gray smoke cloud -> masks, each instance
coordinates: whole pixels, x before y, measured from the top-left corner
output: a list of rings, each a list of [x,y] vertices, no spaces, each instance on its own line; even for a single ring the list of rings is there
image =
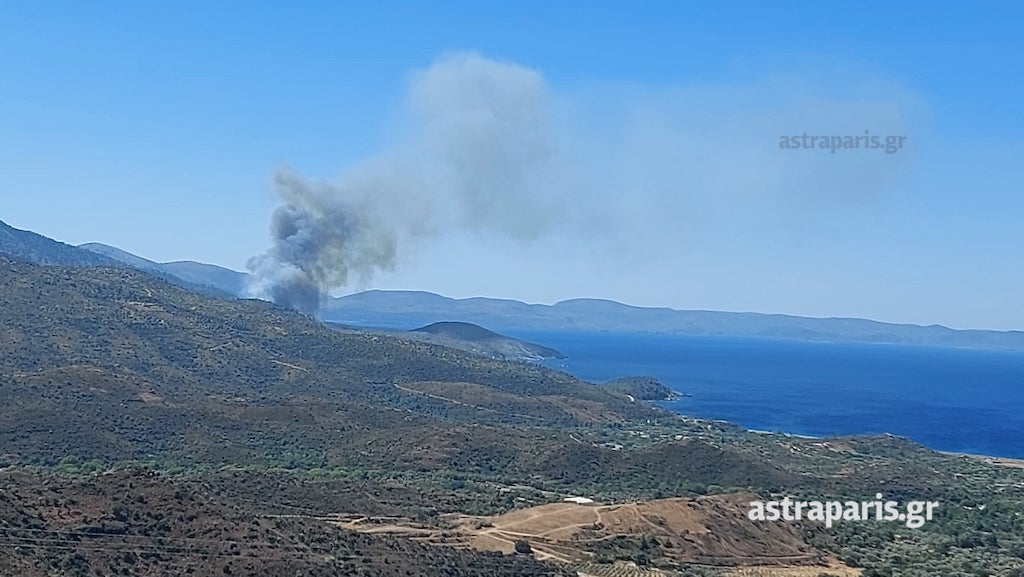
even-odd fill
[[[287,169],[279,171],[274,180],[281,203],[271,216],[271,248],[247,263],[254,280],[250,290],[253,295],[308,313],[315,313],[328,293],[343,286],[369,283],[377,272],[394,268],[400,251],[408,250],[415,241],[454,228],[491,232],[513,238],[532,239],[544,234],[554,222],[556,188],[564,186],[555,140],[548,129],[549,90],[539,73],[521,66],[494,61],[472,53],[448,56],[412,76],[402,117],[406,131],[393,147],[351,169],[336,181],[314,181]]]
[[[369,279],[376,270],[393,266],[398,244],[397,233],[372,218],[373,207],[356,195],[359,191],[324,183],[311,182],[294,173],[282,171],[275,176],[275,183],[283,204],[274,211],[271,222],[273,245],[269,251],[250,260],[249,268],[255,274],[255,294],[304,312],[316,312],[327,289],[346,285],[353,276],[365,281]]]
[[[912,149],[896,154],[779,149],[780,134],[911,134],[920,100],[914,93],[868,78],[809,80],[779,77],[723,85],[605,86],[555,94],[536,70],[471,54],[454,54],[412,74],[398,118],[399,131],[382,150],[332,180],[314,180],[285,168],[274,177],[281,203],[271,218],[271,248],[248,263],[253,275],[251,294],[312,314],[333,291],[367,285],[381,272],[399,276],[410,267],[397,266],[414,254],[428,271],[401,283],[468,286],[477,278],[530,290],[545,284],[521,280],[560,274],[556,285],[579,282],[578,293],[616,285],[623,293],[643,290],[697,293],[707,287],[709,302],[727,287],[746,285],[723,272],[719,283],[683,282],[693,271],[744,270],[739,261],[790,267],[794,258],[810,254],[807,267],[816,267],[812,253],[858,232],[871,218],[875,200],[900,185],[912,163]],[[430,252],[453,238],[452,251],[497,240],[502,247],[465,264],[474,274],[451,275],[449,269],[463,255]],[[542,239],[544,253],[524,251],[500,239]],[[663,274],[660,281],[637,282],[640,274]],[[567,264],[589,274],[563,275]],[[443,242],[424,242],[445,235]]]

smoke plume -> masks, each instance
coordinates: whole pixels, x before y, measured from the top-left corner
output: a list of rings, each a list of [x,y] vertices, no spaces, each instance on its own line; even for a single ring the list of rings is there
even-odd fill
[[[250,259],[248,266],[254,277],[252,294],[307,313],[315,313],[328,292],[354,283],[365,284],[379,271],[393,269],[399,254],[417,240],[455,227],[490,232],[514,238],[535,238],[546,232],[552,221],[552,190],[560,185],[556,144],[548,131],[549,92],[540,74],[518,65],[501,63],[469,53],[445,58],[412,76],[402,117],[407,130],[393,147],[351,169],[336,181],[313,181],[287,169],[274,176],[281,203],[271,218],[272,246],[263,254]]]
[[[252,295],[314,314],[327,295],[341,288],[365,285],[414,254],[440,282],[465,287],[482,278],[482,292],[519,283],[519,291],[546,285],[523,280],[557,273],[559,286],[577,282],[576,292],[592,293],[595,286],[633,293],[642,290],[695,294],[705,286],[711,303],[724,287],[743,286],[728,273],[768,262],[785,269],[799,255],[810,255],[807,266],[815,270],[814,249],[856,233],[870,218],[874,200],[900,184],[911,165],[912,151],[890,154],[867,151],[784,150],[779,147],[780,135],[909,134],[920,102],[912,92],[867,78],[833,79],[831,69],[820,80],[779,77],[725,85],[607,86],[554,95],[542,76],[532,69],[471,54],[456,54],[412,75],[398,116],[400,131],[376,154],[356,164],[335,180],[315,180],[285,169],[274,177],[281,203],[271,220],[272,246],[247,264],[253,273]],[[425,241],[443,235],[460,250],[475,240],[544,239],[544,254],[528,254],[503,242],[505,253],[490,252],[465,265],[478,273],[474,277],[436,272],[459,257],[431,252]],[[724,266],[719,283],[681,282],[697,270],[706,275]],[[638,273],[663,276],[637,283]],[[578,274],[563,274],[569,264]]]

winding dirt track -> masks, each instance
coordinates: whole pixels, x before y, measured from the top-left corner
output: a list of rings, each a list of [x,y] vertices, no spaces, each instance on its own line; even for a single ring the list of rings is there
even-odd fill
[[[723,497],[708,499],[666,499],[648,502],[605,505],[584,505],[573,503],[554,503],[516,510],[493,517],[450,515],[445,517],[445,528],[427,527],[407,519],[350,516],[336,519],[336,524],[347,529],[370,533],[389,533],[435,544],[512,553],[517,540],[526,540],[537,558],[575,565],[595,561],[593,544],[622,537],[657,536],[660,542],[674,542],[670,555],[678,562],[718,566],[774,566],[778,568],[804,566],[814,563],[815,553],[797,535],[760,525],[751,525],[738,505],[743,497]]]

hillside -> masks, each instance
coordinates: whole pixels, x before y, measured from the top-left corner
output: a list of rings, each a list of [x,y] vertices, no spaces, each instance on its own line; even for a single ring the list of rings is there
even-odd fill
[[[747,504],[755,495],[739,493],[730,495],[685,499],[673,498],[626,504],[598,504],[554,503],[519,509],[501,515],[486,517],[455,515],[448,517],[455,531],[446,531],[448,540],[481,550],[513,553],[516,539],[527,538],[536,556],[577,564],[594,570],[627,550],[642,562],[664,565],[696,564],[713,565],[720,559],[754,559],[769,556],[784,559],[793,566],[814,566],[824,561],[820,553],[807,545],[799,531],[793,526],[777,525],[736,535],[735,519],[745,517]],[[345,522],[342,527],[378,534],[414,535],[420,538],[439,538],[438,532],[431,533],[411,519],[363,517]]]
[[[670,401],[680,398],[680,393],[673,391],[654,377],[622,377],[598,384],[601,387],[623,393],[642,401]]]
[[[213,288],[228,295],[239,297],[245,296],[248,275],[223,267],[191,261],[179,261],[160,263],[143,258],[118,248],[100,243],[86,243],[77,247],[93,253],[98,254],[136,269],[153,274],[159,277],[173,277],[196,286]]]
[[[540,466],[551,480],[564,479],[566,432],[552,436],[547,429],[677,418],[672,415],[630,402],[622,395],[538,366],[502,362],[438,345],[371,334],[345,333],[332,330],[305,316],[259,301],[214,301],[133,271],[116,269],[61,269],[0,260],[0,372],[6,383],[0,392],[5,409],[0,415],[0,441],[10,462],[54,463],[63,458],[122,460],[154,456],[214,463],[276,463],[308,458],[329,466],[439,467],[485,471],[499,461],[508,473],[529,475]],[[393,448],[409,443],[419,444],[434,439],[425,449],[403,452]],[[768,464],[749,464],[771,478],[776,474]],[[699,480],[714,483],[712,470]],[[570,444],[570,454],[586,449]]]
[[[1024,563],[1015,513],[1024,499],[1024,469],[934,453],[898,438],[804,439],[750,433],[732,425],[669,414],[613,391],[532,364],[504,362],[441,345],[361,331],[334,330],[309,317],[261,301],[211,299],[132,269],[41,266],[0,257],[0,539],[14,548],[0,548],[0,573],[23,575],[174,575],[183,562],[199,574],[257,575],[564,575],[567,566],[631,576],[645,574],[616,563],[664,563],[666,571],[697,563],[679,575],[724,576],[728,567],[788,567],[822,563],[846,573],[852,563],[886,570],[928,568],[990,567],[999,576]],[[871,497],[881,488],[896,499],[939,499],[950,512],[911,537],[880,524],[850,525],[826,533],[816,526],[772,527],[747,520],[732,494]],[[580,494],[597,500],[619,525],[601,525],[574,508],[543,507]],[[517,532],[535,541],[537,551],[528,559],[507,553]],[[538,517],[516,530],[516,511],[537,507]],[[654,383],[635,379],[617,383],[645,388]]]
[[[663,484],[780,485],[791,477],[762,460],[696,442],[685,445],[667,444],[625,454],[581,443],[575,428],[677,418],[630,402],[623,396],[536,366],[505,363],[434,345],[374,335],[342,335],[300,315],[257,301],[211,301],[131,271],[51,269],[7,262],[0,269],[0,324],[2,331],[0,438],[4,464],[57,465],[64,460],[113,462],[152,459],[195,466],[237,465],[414,471],[434,470],[519,483],[616,487],[624,473],[668,458],[675,464],[648,480],[654,486]]]
[[[22,577],[121,575],[221,577],[225,575],[247,575],[263,577],[370,575],[377,577],[567,577],[574,574],[564,568],[540,563],[528,556],[507,556],[431,546],[405,539],[343,531],[313,518],[272,515],[228,500],[197,482],[173,482],[150,472],[126,471],[102,476],[70,479],[45,474],[0,472],[0,574]]]
[[[531,504],[553,491],[590,491],[610,495],[653,493],[656,488],[704,485],[781,487],[796,477],[757,457],[696,440],[657,444],[626,452],[598,445],[596,434],[605,426],[681,421],[675,416],[629,402],[624,396],[534,365],[501,362],[447,347],[405,339],[334,331],[310,318],[260,301],[212,300],[130,269],[45,267],[0,258],[0,467],[40,466],[61,471],[98,471],[130,462],[164,469],[198,471],[235,467],[271,471],[320,471],[347,476],[357,471],[391,480],[396,495],[376,497],[390,501],[404,513],[429,504],[430,509],[500,511],[522,499]],[[104,504],[92,506],[95,513],[73,513],[84,497],[56,507],[75,518],[74,531],[87,532],[98,523],[103,533],[137,525],[120,517],[108,487]],[[81,558],[64,559],[68,569],[124,565],[76,545]],[[280,490],[269,493],[256,510],[283,505]],[[61,524],[49,520],[28,524],[33,531],[60,531]],[[35,561],[7,560],[31,574],[48,556]],[[211,522],[230,524],[231,514],[213,507]],[[661,471],[637,482],[632,471],[649,470],[657,463]],[[524,488],[503,493],[484,488],[492,483]],[[11,512],[4,523],[43,513]],[[170,538],[197,534],[195,529],[183,528]],[[250,496],[263,479],[245,488]]]

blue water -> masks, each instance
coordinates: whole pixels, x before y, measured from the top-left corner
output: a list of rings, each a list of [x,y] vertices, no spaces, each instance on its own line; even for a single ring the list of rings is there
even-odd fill
[[[673,389],[691,396],[664,405],[682,414],[730,421],[750,429],[785,432],[800,435],[821,436],[887,432],[904,436],[938,450],[1024,458],[1024,353],[906,346],[816,343],[732,338],[569,332],[565,333],[522,333],[515,336],[556,348],[570,357],[549,364],[586,380],[599,381],[627,375],[652,375]]]

